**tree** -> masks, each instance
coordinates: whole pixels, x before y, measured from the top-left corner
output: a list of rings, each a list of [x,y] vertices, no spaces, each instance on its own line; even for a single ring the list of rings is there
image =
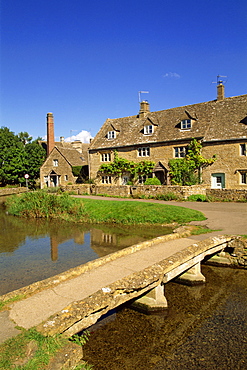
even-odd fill
[[[12,185],[25,184],[25,180],[24,176],[27,172],[29,175],[29,182],[33,187],[36,179],[39,177],[39,169],[45,158],[45,150],[38,144],[38,139],[33,141],[31,137],[26,132],[16,135],[6,127],[0,127],[0,182],[1,186]]]
[[[210,165],[216,161],[216,155],[209,159],[204,158],[201,153],[202,146],[200,142],[193,138],[188,147],[188,150],[185,158],[175,159],[170,160],[169,163],[171,180],[171,184],[184,186],[188,185],[201,184],[201,173],[202,169]]]

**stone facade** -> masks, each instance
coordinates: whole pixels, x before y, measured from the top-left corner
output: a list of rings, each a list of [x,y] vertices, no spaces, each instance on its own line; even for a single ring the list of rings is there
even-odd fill
[[[202,179],[205,186],[213,188],[242,189],[247,189],[247,95],[238,96],[229,98],[224,98],[224,86],[220,85],[218,89],[218,98],[212,101],[154,112],[149,112],[149,105],[143,108],[142,102],[139,115],[115,119],[107,119],[93,140],[89,148],[90,176],[97,184],[108,185],[121,185],[126,184],[130,175],[127,173],[118,178],[106,176],[98,172],[101,164],[113,161],[114,153],[116,149],[120,157],[136,162],[144,160],[150,160],[156,163],[153,174],[160,179],[163,185],[169,185],[169,168],[168,163],[170,159],[184,157],[184,151],[194,137],[202,143],[202,155],[206,158],[210,158],[215,155],[217,159],[213,164],[203,170]]]

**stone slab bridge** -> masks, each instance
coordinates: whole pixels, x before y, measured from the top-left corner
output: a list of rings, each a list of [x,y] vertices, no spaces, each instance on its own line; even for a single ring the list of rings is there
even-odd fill
[[[63,273],[20,289],[2,296],[0,300],[8,302],[15,297],[21,297],[21,299],[13,303],[7,304],[7,308],[4,312],[6,329],[9,330],[9,323],[28,329],[34,327],[45,335],[52,335],[60,333],[68,337],[85,329],[95,323],[100,317],[116,307],[128,301],[134,301],[134,304],[152,311],[168,308],[165,296],[165,284],[176,277],[183,282],[193,284],[204,283],[205,279],[201,272],[201,261],[211,258],[220,263],[231,264],[225,253],[230,248],[233,252],[235,245],[241,242],[238,236],[221,235],[194,242],[185,227],[185,230],[153,239],[133,246],[67,271]],[[5,326],[1,324],[3,332]]]

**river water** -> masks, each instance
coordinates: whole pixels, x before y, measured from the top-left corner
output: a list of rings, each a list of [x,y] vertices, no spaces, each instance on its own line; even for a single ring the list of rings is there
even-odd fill
[[[135,311],[126,306],[121,307],[117,312],[108,317],[109,322],[96,330],[92,328],[89,342],[83,347],[84,357],[89,363],[94,365],[93,369],[98,370],[194,370],[247,370],[247,271],[228,268],[203,266],[202,271],[206,278],[206,284],[202,286],[190,287],[171,282],[166,285],[165,290],[168,303],[168,309],[166,314],[156,315],[146,315]]]
[[[7,215],[3,207],[0,207],[0,295],[1,295],[32,283],[63,272],[74,267],[143,241],[171,232],[172,228],[156,227],[135,227],[80,224],[56,221],[48,221],[33,219],[24,219]]]

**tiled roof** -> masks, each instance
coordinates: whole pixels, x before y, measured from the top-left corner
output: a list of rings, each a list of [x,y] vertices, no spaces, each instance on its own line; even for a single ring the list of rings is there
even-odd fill
[[[87,159],[87,155],[85,158],[84,154],[81,153],[76,150],[77,149],[71,148],[57,147],[57,150],[61,153],[71,166],[80,166],[85,165],[88,163]]]
[[[115,119],[107,119],[91,143],[89,149],[114,148],[133,145],[144,145],[150,143],[183,140],[188,140],[192,138],[202,138],[207,141],[222,140],[227,140],[239,138],[247,138],[247,95],[232,97],[217,101],[217,100],[196,104],[173,108],[171,109],[147,113],[145,117],[133,116]],[[185,119],[192,119],[192,128],[188,130],[182,130],[180,126],[180,122]],[[150,125],[151,121],[154,126],[154,133],[150,135],[144,135],[143,131],[144,125]],[[116,131],[116,138],[111,140],[107,139],[107,132],[112,130],[114,127]]]

